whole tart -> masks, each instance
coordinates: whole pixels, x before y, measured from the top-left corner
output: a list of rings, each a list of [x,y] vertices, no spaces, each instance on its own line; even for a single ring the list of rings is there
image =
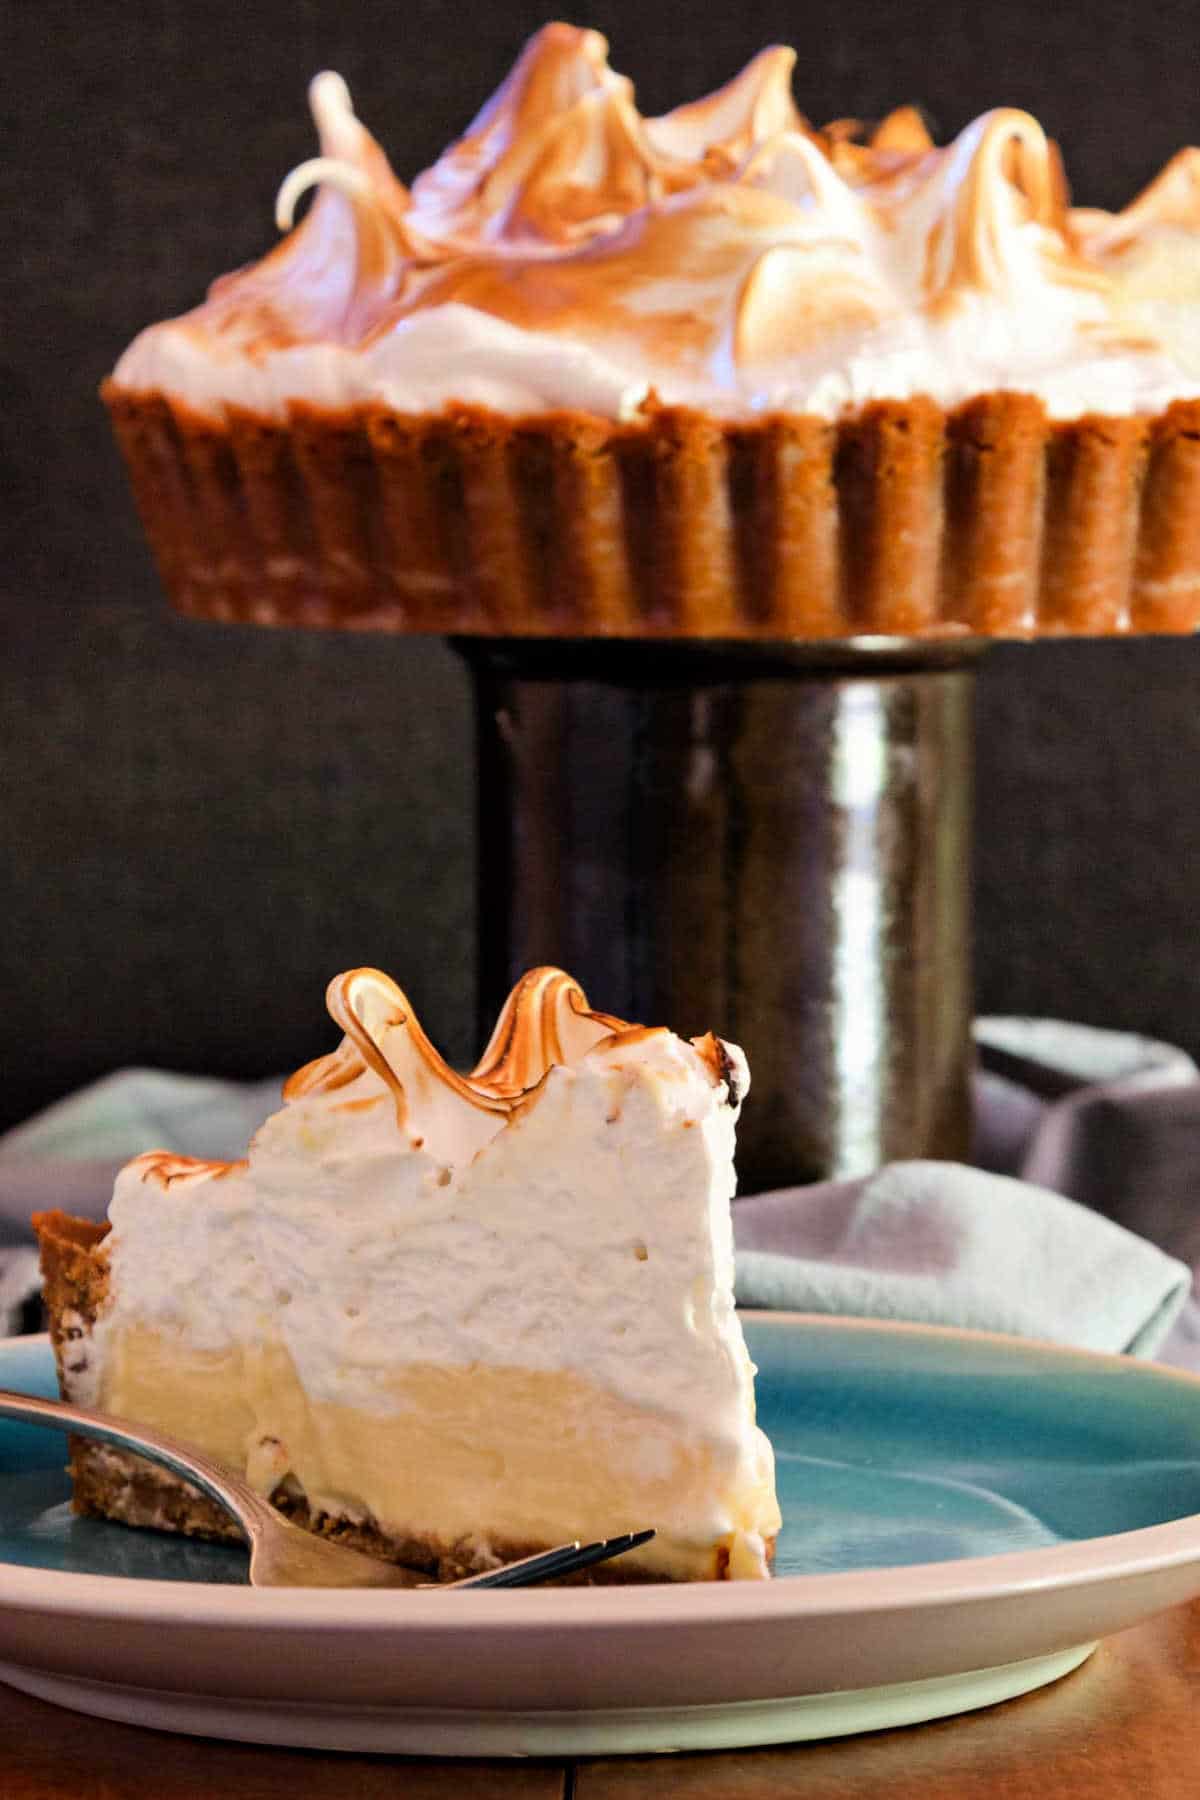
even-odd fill
[[[277,217],[289,236],[258,264],[219,280],[197,310],[141,333],[103,388],[165,588],[186,614],[263,623],[502,635],[831,639],[878,633],[923,637],[1192,631],[1200,620],[1200,151],[1184,150],[1124,213],[1071,208],[1056,149],[1028,113],[998,108],[938,149],[911,107],[866,130],[850,120],[814,129],[791,99],[792,51],[766,49],[725,89],[659,118],[643,118],[598,33],[552,24],[536,35],[466,134],[406,190],[355,115],[340,77],[321,74],[310,89],[322,153],[283,183]],[[309,186],[317,196],[298,226],[293,212]]]
[[[120,1172],[105,1227],[51,1213],[37,1216],[48,1312],[63,1396],[174,1435],[236,1470],[305,1527],[448,1579],[563,1542],[652,1525],[656,1537],[599,1573],[602,1580],[765,1578],[780,1523],[770,1443],[755,1423],[753,1374],[733,1299],[734,1126],[749,1080],[742,1052],[710,1035],[689,1041],[592,1011],[577,984],[555,969],[533,970],[514,990],[479,1066],[467,1077],[450,1070],[425,1037],[404,994],[381,972],[359,968],[330,983],[329,1011],[345,1033],[339,1049],[298,1071],[241,1160],[221,1164],[150,1151]],[[206,1536],[238,1536],[222,1511],[183,1481],[111,1446],[72,1440],[75,1509],[126,1523]]]

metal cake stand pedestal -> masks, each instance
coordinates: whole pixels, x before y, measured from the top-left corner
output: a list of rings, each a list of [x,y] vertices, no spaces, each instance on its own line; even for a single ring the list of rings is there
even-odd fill
[[[865,638],[841,643],[494,639],[452,639],[472,672],[477,715],[480,1023],[489,1029],[511,985],[526,968],[548,961],[571,971],[600,1009],[690,1035],[713,1029],[746,1048],[753,1080],[738,1132],[741,1191],[866,1172],[897,1157],[965,1158],[969,1150],[972,987],[970,945],[974,670],[982,642]]]

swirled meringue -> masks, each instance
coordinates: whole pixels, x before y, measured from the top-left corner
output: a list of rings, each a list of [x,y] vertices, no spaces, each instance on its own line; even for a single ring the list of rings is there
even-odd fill
[[[310,88],[322,155],[283,185],[280,213],[286,223],[305,184],[320,183],[308,215],[263,262],[220,280],[196,311],[142,333],[118,363],[114,380],[127,390],[160,390],[212,414],[231,404],[278,416],[296,399],[331,407],[373,401],[407,414],[463,402],[517,414],[569,407],[610,417],[632,417],[649,397],[736,417],[778,411],[835,417],[868,401],[927,395],[946,407],[997,389],[1037,394],[1053,416],[1152,411],[1200,391],[1200,152],[1183,152],[1140,199],[1117,215],[1070,209],[1057,152],[1030,114],[997,108],[939,150],[911,107],[864,133],[851,120],[814,130],[792,103],[792,51],[767,49],[724,89],[655,119],[638,114],[630,81],[609,69],[604,38],[560,23],[541,30],[465,135],[406,191],[354,113],[341,78],[326,72]]]

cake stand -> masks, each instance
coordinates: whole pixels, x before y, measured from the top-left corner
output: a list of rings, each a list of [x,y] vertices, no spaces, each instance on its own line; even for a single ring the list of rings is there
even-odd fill
[[[906,1156],[965,1159],[969,1152],[972,989],[970,947],[974,667],[985,640],[866,637],[832,642],[493,638],[452,638],[473,676],[477,726],[479,1023],[482,1040],[519,973],[544,961],[568,968],[601,1009],[691,1035],[714,1029],[746,1048],[753,1085],[738,1129],[741,1191],[864,1172]]]

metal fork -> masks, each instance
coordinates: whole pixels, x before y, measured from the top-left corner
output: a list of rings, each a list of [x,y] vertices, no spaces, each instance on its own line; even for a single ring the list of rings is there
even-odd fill
[[[619,1555],[652,1539],[654,1530],[641,1530],[586,1544],[576,1541],[449,1583],[433,1583],[420,1571],[379,1559],[318,1536],[290,1522],[246,1482],[214,1460],[160,1432],[71,1404],[0,1389],[0,1417],[76,1433],[128,1450],[188,1480],[232,1516],[244,1534],[250,1550],[249,1577],[250,1585],[355,1588],[461,1589],[494,1586],[523,1586],[574,1572]]]

